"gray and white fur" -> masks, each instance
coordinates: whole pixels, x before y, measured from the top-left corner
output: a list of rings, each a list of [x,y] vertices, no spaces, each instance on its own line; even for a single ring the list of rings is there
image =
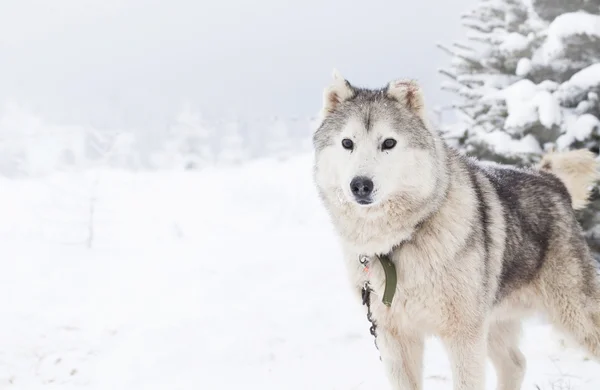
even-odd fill
[[[334,71],[333,83],[324,91],[320,125],[314,135],[314,179],[321,199],[339,236],[352,288],[358,294],[366,281],[373,288],[371,306],[378,333],[378,346],[392,389],[421,390],[424,338],[432,335],[439,336],[446,348],[452,365],[454,390],[484,390],[485,358],[490,357],[497,373],[499,390],[520,390],[526,366],[525,358],[519,349],[521,322],[526,316],[542,312],[560,330],[571,336],[593,357],[600,360],[600,287],[593,261],[573,210],[586,206],[589,187],[598,179],[595,156],[584,150],[547,154],[538,166],[522,169],[475,161],[448,147],[427,121],[423,96],[417,83],[410,80],[397,80],[378,90],[357,88]],[[398,282],[395,296],[390,308],[380,302],[385,284],[380,262],[374,261],[366,273],[358,260],[360,255],[373,256],[389,254],[397,269]]]

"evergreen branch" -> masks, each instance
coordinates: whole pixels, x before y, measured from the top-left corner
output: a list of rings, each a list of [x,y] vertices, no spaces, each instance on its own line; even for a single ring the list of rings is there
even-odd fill
[[[481,16],[466,15],[461,17],[463,25],[470,24],[475,24],[481,29],[486,30],[486,32],[490,32],[497,28],[502,28],[505,26],[503,21],[487,22],[483,26]]]
[[[468,21],[465,21],[462,23],[463,27],[471,29],[481,33],[490,33],[492,32],[492,28],[483,27],[481,26],[477,23]]]
[[[477,106],[477,103],[473,102],[474,103],[460,103],[462,104],[455,103],[447,105],[439,106],[436,108],[441,111],[456,110],[464,109],[473,108]]]
[[[457,76],[453,74],[449,71],[445,69],[441,68],[443,69],[438,69],[438,72],[443,75],[448,77],[451,79],[456,81],[457,80]]]
[[[436,43],[436,46],[443,51],[452,56],[455,56],[456,54],[456,53],[446,46],[441,43]]]
[[[458,94],[460,93],[460,88],[452,85],[442,85],[441,88],[441,90]]]
[[[455,48],[464,50],[474,52],[474,48],[473,50],[470,46],[469,48],[468,46],[458,42],[451,43]]]
[[[460,112],[467,117],[473,121],[475,121],[475,118],[463,108],[458,108],[459,113]]]
[[[495,44],[491,37],[485,37],[473,35],[474,36],[467,36],[467,39],[470,41],[487,44],[487,45],[491,45],[490,46]]]
[[[474,65],[479,69],[484,68],[480,62],[478,60],[467,55],[456,52],[444,45],[440,43],[437,43],[436,46],[450,55],[455,57],[460,58]]]
[[[481,42],[485,42],[492,45],[499,45],[505,41],[508,34],[505,30],[501,31],[495,31],[494,33],[484,34],[473,31],[469,31],[465,34],[468,40],[474,40],[469,38],[475,38]]]
[[[465,98],[470,99],[481,99],[485,94],[477,89],[475,89],[465,86],[458,91],[459,94]]]

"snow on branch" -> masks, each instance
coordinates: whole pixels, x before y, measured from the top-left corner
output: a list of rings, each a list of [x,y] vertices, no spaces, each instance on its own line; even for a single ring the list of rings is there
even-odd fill
[[[461,87],[453,83],[445,82],[443,82],[441,86],[441,88],[443,91],[452,92],[458,94],[460,90]]]
[[[439,70],[438,68],[438,73],[439,73],[453,80],[457,80],[457,76],[451,72],[445,69],[441,68]]]
[[[494,27],[486,24],[481,23],[479,20],[473,19],[467,19],[462,22],[463,27],[474,30],[481,33],[489,33],[493,31]]]
[[[570,79],[559,86],[555,94],[561,103],[569,107],[573,107],[578,102],[587,96],[590,91],[597,93],[600,89],[600,62],[589,66],[574,74]]]
[[[476,57],[471,54],[473,53],[460,52],[456,50],[454,50],[441,43],[437,43],[436,46],[447,53],[454,57],[460,58],[478,67],[482,67],[481,63],[480,62]]]
[[[502,43],[504,38],[503,34],[498,33],[494,34],[483,34],[473,31],[468,31],[466,35],[468,40],[476,42],[484,43],[490,45],[498,45]]]
[[[584,57],[589,50],[592,54],[592,62],[596,62],[600,57],[598,47],[600,47],[600,15],[595,15],[582,12],[572,12],[563,14],[557,17],[548,27],[546,40],[537,53],[535,60],[540,63],[550,65],[558,59],[566,61],[576,62],[575,58],[572,59],[564,58],[566,54],[570,53],[577,57]],[[587,47],[583,42],[588,41]],[[586,65],[590,63],[589,60]]]
[[[475,50],[467,45],[459,42],[456,42],[452,43],[452,46],[458,49],[459,49],[471,52],[475,52]]]

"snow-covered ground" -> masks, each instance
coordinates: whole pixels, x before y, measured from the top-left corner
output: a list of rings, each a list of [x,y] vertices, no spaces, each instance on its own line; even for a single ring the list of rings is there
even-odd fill
[[[0,179],[0,388],[15,389],[215,389],[388,389],[362,307],[350,295],[337,242],[312,186],[310,155],[283,162],[259,161],[237,168],[223,168],[194,173],[133,173],[104,171],[82,174],[56,174],[43,179],[15,180]],[[524,389],[599,389],[600,365],[585,359],[580,350],[565,348],[547,326],[530,324],[523,342],[529,368]],[[451,389],[451,376],[446,356],[436,339],[427,343],[425,390]],[[488,389],[495,388],[493,371],[489,365]]]

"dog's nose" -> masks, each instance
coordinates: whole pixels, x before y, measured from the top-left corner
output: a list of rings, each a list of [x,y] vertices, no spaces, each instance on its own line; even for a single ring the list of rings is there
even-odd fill
[[[360,176],[353,179],[350,184],[351,190],[354,196],[358,199],[363,199],[367,198],[371,195],[374,186],[372,180],[366,177]]]

